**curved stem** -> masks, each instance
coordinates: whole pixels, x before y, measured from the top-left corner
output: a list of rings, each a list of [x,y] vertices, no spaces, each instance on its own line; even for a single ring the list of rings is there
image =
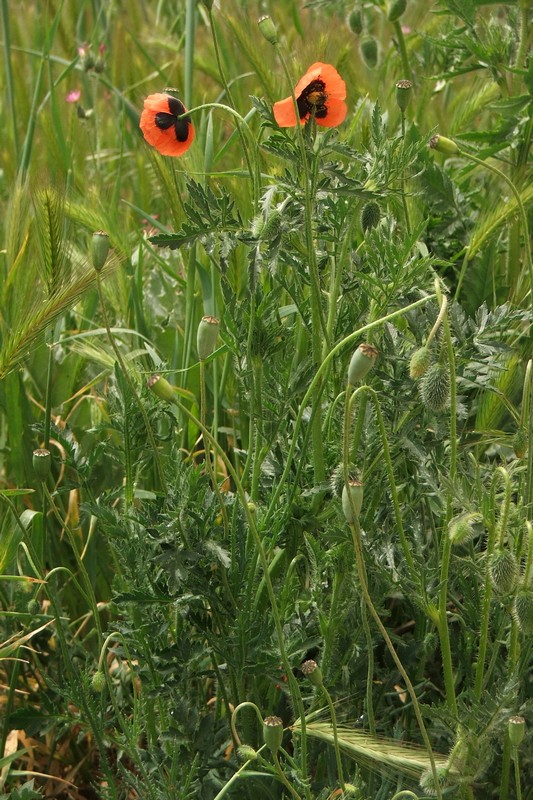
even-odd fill
[[[290,783],[284,773],[281,767],[278,757],[276,753],[272,752],[272,756],[275,767],[276,773],[283,784],[289,791],[292,796],[297,800],[301,800],[300,796],[296,790]]]

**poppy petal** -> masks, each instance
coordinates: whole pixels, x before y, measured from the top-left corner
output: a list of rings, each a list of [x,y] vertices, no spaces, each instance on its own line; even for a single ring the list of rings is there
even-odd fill
[[[194,140],[195,132],[190,118],[180,117],[186,110],[181,101],[165,93],[156,93],[147,97],[144,102],[144,106],[139,125],[147,142],[158,150],[162,155],[179,156],[188,150]]]
[[[313,94],[322,90],[322,83],[324,97],[316,108],[316,123],[325,127],[333,127],[339,125],[345,119],[347,112],[347,107],[344,101],[346,97],[346,84],[338,72],[332,65],[321,62],[316,62],[308,68],[305,74],[297,83],[294,92],[302,113],[306,107],[310,110],[299,120],[302,124],[308,119],[312,110]],[[296,126],[297,122],[292,97],[274,103],[273,110],[275,119],[280,127]],[[319,89],[312,86],[315,82],[319,82]]]
[[[273,111],[276,122],[281,127],[291,127],[297,125],[294,103],[292,97],[289,97],[273,104]]]
[[[348,109],[346,104],[341,100],[332,99],[328,98],[327,107],[327,115],[323,118],[317,118],[317,124],[326,127],[334,127],[341,124],[344,120],[347,114]]]

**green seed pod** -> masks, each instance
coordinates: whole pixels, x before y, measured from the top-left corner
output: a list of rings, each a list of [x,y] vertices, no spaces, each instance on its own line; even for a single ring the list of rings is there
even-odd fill
[[[28,613],[34,616],[41,612],[41,606],[36,598],[31,598],[27,605],[27,609]]]
[[[268,716],[263,721],[263,732],[264,742],[271,752],[275,754],[277,753],[281,745],[283,737],[283,722],[278,716]]]
[[[313,686],[318,687],[323,686],[323,679],[321,670],[317,663],[313,660],[307,660],[302,663],[300,668],[303,674],[310,682]]]
[[[529,589],[523,588],[517,592],[514,600],[512,610],[512,614],[515,621],[523,634],[528,636],[533,634],[533,592]]]
[[[420,786],[428,796],[437,796],[437,789],[435,785],[435,781],[432,770],[428,767],[422,774],[419,781]],[[441,791],[450,786],[449,777],[449,768],[446,766],[437,766],[436,769],[437,778]]]
[[[511,593],[515,588],[518,576],[518,565],[516,557],[512,552],[502,549],[498,549],[491,554],[489,567],[491,582],[496,592],[503,595]]]
[[[407,5],[407,0],[392,0],[388,12],[388,20],[391,22],[397,22],[404,13],[406,9]]]
[[[481,514],[474,512],[464,512],[451,519],[448,526],[448,535],[453,545],[462,545],[466,544],[476,537],[480,535],[484,532],[484,526]]]
[[[220,327],[220,323],[218,319],[213,316],[204,316],[200,321],[197,332],[197,347],[199,359],[204,360],[210,356],[215,349]]]
[[[521,716],[514,716],[509,718],[508,723],[508,733],[510,742],[512,747],[515,748],[519,747],[525,735],[525,719]]]
[[[376,67],[378,62],[378,44],[376,39],[370,34],[367,34],[361,37],[359,46],[361,57],[368,68],[372,69]]]
[[[373,346],[363,342],[356,350],[352,356],[348,369],[348,381],[350,385],[354,386],[360,383],[372,368],[378,355],[378,350]]]
[[[458,145],[450,139],[437,134],[435,134],[430,140],[429,147],[438,151],[446,155],[457,155],[460,151]]]
[[[364,233],[373,228],[379,223],[381,213],[379,205],[375,200],[371,200],[364,205],[361,211],[361,225]]]
[[[405,112],[410,102],[412,91],[412,85],[411,80],[403,79],[396,82],[396,98],[397,104],[401,111]]]
[[[97,231],[92,234],[91,255],[92,265],[97,272],[101,271],[106,263],[110,247],[110,242],[109,235],[103,231]]]
[[[431,354],[429,348],[426,346],[422,346],[415,351],[411,357],[409,365],[409,374],[412,379],[418,379],[424,376],[428,369],[431,363]]]
[[[265,39],[273,45],[276,45],[278,42],[278,37],[276,28],[271,18],[267,14],[258,20],[258,24],[260,31]]]
[[[450,393],[450,376],[448,366],[440,363],[436,363],[429,368],[423,377],[420,384],[420,392],[421,400],[428,409],[436,413],[443,411],[446,407],[449,401]]]
[[[516,432],[513,438],[513,447],[515,454],[516,458],[521,459],[526,455],[528,447],[528,432],[524,427],[520,427]]]
[[[348,484],[343,487],[341,500],[343,512],[346,520],[349,524],[356,522],[359,518],[363,500],[363,483],[356,480],[350,480]]]
[[[106,682],[104,673],[100,670],[96,671],[91,678],[91,687],[95,692],[100,693],[104,690]]]
[[[51,470],[51,455],[50,451],[44,448],[40,448],[33,451],[32,464],[37,477],[42,481],[46,480]]]
[[[361,8],[358,5],[349,15],[347,20],[348,26],[352,32],[356,35],[360,35],[363,30],[363,13]]]
[[[149,379],[147,383],[148,388],[158,397],[163,400],[170,403],[175,402],[176,398],[176,394],[175,390],[167,380],[158,374],[153,374]]]
[[[237,750],[237,757],[241,763],[248,761],[253,761],[257,759],[259,755],[255,749],[250,746],[246,745],[240,745]]]

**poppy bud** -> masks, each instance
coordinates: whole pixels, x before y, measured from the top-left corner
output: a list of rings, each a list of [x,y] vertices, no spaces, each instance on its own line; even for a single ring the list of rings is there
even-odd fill
[[[470,541],[477,535],[481,534],[484,530],[483,518],[478,512],[465,512],[451,519],[448,526],[448,535],[450,540],[453,545],[459,545],[466,544]]]
[[[435,134],[430,140],[429,147],[438,151],[446,155],[457,155],[460,151],[458,145],[450,139],[437,134]]]
[[[267,14],[258,20],[258,24],[260,31],[265,39],[273,45],[276,45],[278,42],[278,37],[276,28],[271,18]]]
[[[513,438],[513,447],[515,454],[516,458],[520,459],[524,457],[527,452],[528,446],[528,432],[524,427],[520,427],[516,432]]]
[[[316,687],[322,686],[323,682],[322,673],[317,663],[313,660],[307,660],[302,663],[300,668],[303,674],[310,682],[310,683]]]
[[[91,687],[95,692],[100,693],[104,690],[106,681],[105,680],[105,675],[101,670],[97,670],[92,677],[91,682]]]
[[[157,374],[153,374],[149,379],[147,383],[148,387],[157,397],[170,403],[176,401],[176,396],[175,391],[171,384],[164,378]]]
[[[243,762],[256,760],[258,758],[258,754],[256,750],[252,747],[247,745],[240,745],[237,750],[237,756],[239,761]]]
[[[46,480],[51,470],[51,454],[48,449],[40,448],[33,451],[32,464],[37,477],[42,481]]]
[[[219,320],[213,316],[204,316],[200,321],[197,332],[197,347],[199,359],[204,360],[212,354],[215,348],[220,326]]]
[[[434,775],[432,770],[428,768],[422,774],[419,781],[419,784],[426,794],[433,796],[437,794]],[[449,780],[449,767],[445,766],[437,766],[435,771],[440,789],[444,790],[450,785]]]
[[[107,259],[110,247],[109,235],[103,231],[97,231],[92,234],[91,253],[91,258],[94,269],[99,273],[103,268]]]
[[[448,403],[450,392],[450,376],[448,366],[438,363],[431,366],[424,375],[420,384],[420,394],[422,401],[426,407],[432,411],[437,413],[444,410]]]
[[[509,718],[508,723],[508,733],[510,742],[512,747],[515,748],[519,747],[525,735],[525,719],[521,716],[514,716]]]
[[[343,512],[346,520],[349,524],[356,522],[359,518],[363,500],[363,483],[356,480],[350,480],[347,485],[345,484],[342,491],[342,495],[341,499]]]
[[[406,9],[407,4],[407,0],[393,0],[389,7],[388,14],[388,20],[391,22],[396,22],[404,13]]]
[[[396,83],[396,102],[403,114],[407,108],[411,99],[412,87],[412,82],[406,79],[402,79]]]
[[[412,379],[417,379],[423,377],[430,365],[431,361],[431,354],[427,346],[423,346],[415,351],[411,357],[409,365],[409,374]]]
[[[367,34],[360,39],[360,50],[361,56],[367,67],[371,69],[376,68],[378,61],[378,44],[376,39],[372,35]]]
[[[517,592],[514,600],[512,610],[512,614],[513,618],[524,635],[529,636],[533,634],[533,591],[523,588]]]
[[[502,549],[498,549],[491,554],[489,567],[491,582],[495,590],[500,594],[510,594],[515,587],[518,575],[518,565],[516,557],[512,552]]]
[[[267,716],[263,722],[263,732],[264,742],[272,753],[276,754],[278,751],[281,745],[283,737],[283,722],[278,716]]]
[[[40,613],[41,609],[40,603],[38,601],[34,596],[27,604],[27,609],[28,613],[34,616]]]
[[[378,355],[378,350],[373,346],[363,342],[356,350],[352,356],[348,369],[348,380],[349,384],[354,386],[361,382],[374,365],[376,359]]]
[[[350,14],[348,18],[348,25],[350,29],[354,34],[359,35],[363,32],[363,13],[361,7],[356,7]]]
[[[376,201],[372,200],[364,205],[361,212],[361,224],[364,234],[368,230],[374,228],[379,222],[381,213],[379,205]]]

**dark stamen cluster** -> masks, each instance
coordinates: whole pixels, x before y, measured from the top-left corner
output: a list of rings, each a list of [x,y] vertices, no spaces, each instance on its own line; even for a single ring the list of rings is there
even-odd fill
[[[163,112],[158,112],[155,116],[155,123],[158,128],[162,130],[166,130],[174,126],[177,141],[184,142],[188,139],[188,129],[191,121],[189,116],[178,118],[186,112],[185,108],[181,101],[173,97],[168,97],[169,113]]]
[[[316,119],[321,119],[327,117],[327,109],[326,105],[327,95],[325,91],[325,83],[318,79],[311,82],[304,90],[297,99],[297,103],[300,119],[302,119],[309,114],[313,115]]]

